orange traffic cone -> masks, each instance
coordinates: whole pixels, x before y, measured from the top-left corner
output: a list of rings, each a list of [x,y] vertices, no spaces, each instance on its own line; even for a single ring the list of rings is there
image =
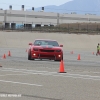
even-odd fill
[[[10,50],[8,53],[8,56],[11,56]]]
[[[6,59],[6,54],[4,54],[2,58],[5,59]]]
[[[66,73],[64,70],[64,64],[62,59],[60,63],[60,68],[59,73]]]
[[[79,53],[77,61],[78,60],[82,60],[80,59],[80,55]]]

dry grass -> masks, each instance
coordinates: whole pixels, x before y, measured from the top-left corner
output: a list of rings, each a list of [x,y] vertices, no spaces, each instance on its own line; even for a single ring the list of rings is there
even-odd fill
[[[95,30],[100,29],[100,23],[66,23],[68,24],[64,23],[66,24],[62,24],[55,26],[58,27],[63,28],[76,29],[88,29]]]

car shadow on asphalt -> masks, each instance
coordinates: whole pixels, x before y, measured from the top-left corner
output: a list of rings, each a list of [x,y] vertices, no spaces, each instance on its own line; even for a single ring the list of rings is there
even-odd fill
[[[52,60],[44,59],[36,59],[34,60],[29,60],[32,61],[37,61],[46,62],[44,61],[51,62],[61,62],[59,61]]]
[[[61,100],[63,99],[58,99],[46,97],[38,96],[33,95],[21,94],[21,98],[22,97],[35,98],[37,98],[43,100]],[[16,95],[20,93],[16,93],[4,92],[0,92],[0,94],[8,94],[6,95],[11,94],[13,94],[11,95],[16,94]]]

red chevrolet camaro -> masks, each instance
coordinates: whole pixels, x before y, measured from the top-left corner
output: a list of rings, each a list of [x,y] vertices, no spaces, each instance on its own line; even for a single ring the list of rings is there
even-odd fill
[[[59,61],[63,60],[63,50],[62,49],[63,45],[59,45],[57,41],[53,40],[39,39],[37,39],[33,42],[35,43],[29,43],[30,47],[29,45],[28,56],[28,60],[41,59],[42,60],[43,59],[47,59],[52,60]]]

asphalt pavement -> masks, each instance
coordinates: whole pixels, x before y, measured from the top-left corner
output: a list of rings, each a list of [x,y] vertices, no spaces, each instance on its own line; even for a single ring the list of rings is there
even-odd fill
[[[99,100],[100,98],[100,88],[99,90],[100,84],[100,56],[97,56],[90,51],[74,51],[72,55],[70,50],[65,50],[64,52],[64,61],[63,59],[64,65],[64,69],[66,73],[59,73],[60,67],[60,62],[56,62],[52,60],[41,60],[29,61],[27,55],[28,57],[28,55],[25,48],[0,48],[0,63],[3,67],[0,67],[0,100]],[[9,49],[11,53],[11,55],[9,58],[8,53]],[[80,55],[80,60],[77,60],[79,53]],[[6,55],[6,59],[3,58],[4,53]]]

